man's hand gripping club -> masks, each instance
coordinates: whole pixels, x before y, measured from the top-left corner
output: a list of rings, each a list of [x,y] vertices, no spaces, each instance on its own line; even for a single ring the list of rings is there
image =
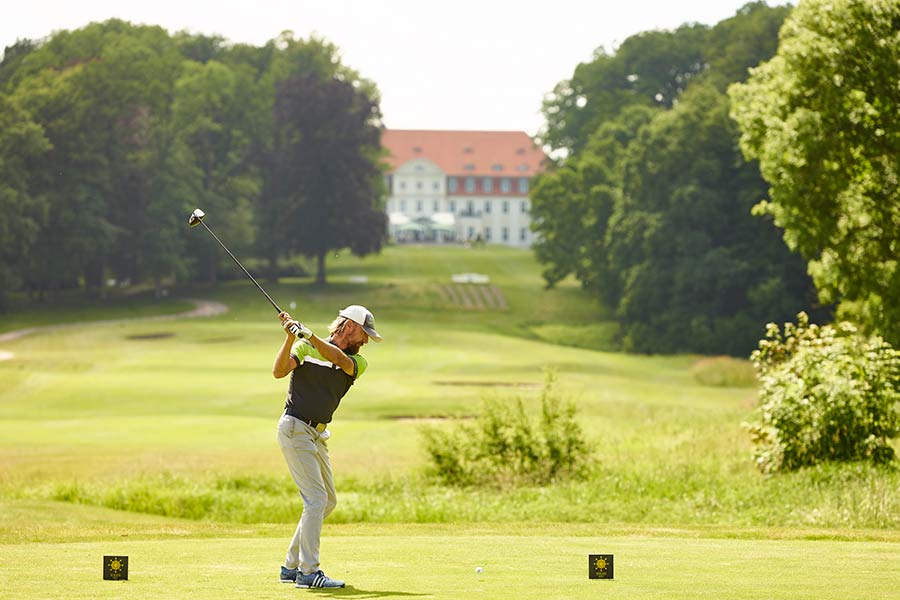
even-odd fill
[[[301,337],[308,340],[312,335],[312,331],[301,323],[292,319],[290,315],[286,312],[279,313],[279,318],[285,331],[296,337]]]
[[[274,378],[281,378],[287,375],[295,368],[296,364],[291,355],[291,349],[296,337],[302,337],[309,340],[313,335],[312,331],[300,323],[292,319],[288,313],[280,311],[279,316],[283,328],[287,334],[283,344],[276,355],[272,371]]]

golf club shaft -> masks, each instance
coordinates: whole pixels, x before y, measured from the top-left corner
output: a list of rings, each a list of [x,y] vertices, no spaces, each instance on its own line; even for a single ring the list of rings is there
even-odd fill
[[[228,249],[224,244],[206,224],[205,222],[201,221],[201,223],[231,258],[235,262],[266,298],[279,314],[283,311],[280,308],[276,303],[233,254]]]

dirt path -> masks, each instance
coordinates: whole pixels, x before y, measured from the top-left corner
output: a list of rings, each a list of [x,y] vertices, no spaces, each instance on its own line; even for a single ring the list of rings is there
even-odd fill
[[[0,334],[0,343],[13,341],[28,335],[45,330],[104,324],[112,324],[133,321],[146,321],[169,320],[184,318],[195,318],[215,316],[229,311],[227,305],[219,302],[195,299],[187,299],[195,305],[194,309],[182,313],[125,319],[117,319],[79,322],[60,325],[52,325],[31,327]],[[14,359],[14,353],[0,349],[0,361]]]

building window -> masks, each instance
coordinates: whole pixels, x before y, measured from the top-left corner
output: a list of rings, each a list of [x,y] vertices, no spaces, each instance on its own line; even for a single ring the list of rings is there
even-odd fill
[[[473,163],[466,163],[463,168],[468,171],[473,171],[476,169],[476,165]]]
[[[505,215],[509,213],[509,201],[507,200],[503,200],[502,205],[502,211]]]
[[[422,181],[418,181],[417,180],[416,187],[418,190],[422,190],[423,188],[423,183]]]
[[[502,177],[500,183],[500,189],[502,193],[509,193],[511,190],[511,180],[507,177]]]
[[[405,190],[406,188],[406,182],[404,181],[400,181],[399,183],[399,187],[401,190]]]
[[[520,212],[523,214],[528,214],[528,202],[524,200],[520,202]]]
[[[485,200],[484,205],[484,212],[488,214],[491,212],[491,204],[490,200]]]
[[[491,166],[491,170],[499,172],[503,170],[503,165],[498,163]]]
[[[423,201],[421,200],[417,200],[416,203],[416,212],[418,213],[422,213],[423,209]]]
[[[507,227],[503,227],[502,230],[502,239],[504,242],[509,240],[509,228]]]
[[[456,212],[456,201],[452,199],[450,200],[449,201],[449,212],[454,213]]]
[[[482,179],[482,191],[485,193],[491,193],[493,190],[493,178],[487,177]]]
[[[433,202],[433,212],[439,212],[440,210],[440,201],[436,198]]]
[[[469,239],[473,239],[474,235],[474,228],[470,226],[467,230],[467,238]]]
[[[518,189],[519,193],[524,194],[528,193],[529,186],[529,182],[528,178],[519,178],[518,183]]]
[[[520,229],[520,240],[522,241],[526,241],[527,235],[527,229],[523,227],[523,228]]]
[[[401,199],[400,202],[400,211],[405,213],[406,209],[406,201],[405,199]]]
[[[435,181],[434,183],[433,181],[433,190],[438,191],[440,191],[440,183],[439,181]]]
[[[451,177],[449,178],[448,179],[448,191],[452,193],[457,191],[457,184],[458,186],[457,180],[455,177]]]
[[[468,200],[470,201],[467,201],[467,206],[466,213],[470,215],[474,215],[474,204],[472,200]]]
[[[491,241],[492,237],[491,227],[487,225],[484,229],[484,236],[486,241]]]
[[[466,177],[464,185],[466,193],[475,193],[475,177]]]

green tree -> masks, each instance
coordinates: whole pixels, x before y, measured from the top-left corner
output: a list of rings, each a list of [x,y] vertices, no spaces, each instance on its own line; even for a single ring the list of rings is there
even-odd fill
[[[201,64],[205,64],[212,60],[222,60],[228,51],[228,46],[225,39],[219,35],[214,35],[194,34],[186,32],[180,32],[173,35],[173,40],[182,56],[187,60]]]
[[[543,142],[554,150],[563,149],[571,153],[577,153],[583,149],[592,133],[605,122],[615,119],[622,109],[633,104],[664,108],[670,107],[691,80],[704,71],[703,46],[707,30],[706,25],[683,25],[675,31],[651,31],[630,36],[612,55],[602,48],[597,49],[591,62],[578,64],[571,78],[558,84],[544,102],[542,111],[547,123],[540,135]]]
[[[533,228],[540,236],[534,248],[549,286],[571,274],[617,312],[628,349],[650,352],[688,351],[745,354],[752,349],[762,325],[773,317],[786,318],[809,305],[810,283],[801,260],[786,250],[771,222],[757,222],[749,212],[764,187],[756,165],[743,160],[737,150],[738,131],[727,115],[728,100],[722,93],[730,82],[746,78],[750,67],[770,57],[777,47],[777,30],[790,8],[773,9],[754,1],[714,27],[685,26],[671,32],[646,32],[627,39],[613,56],[599,51],[593,62],[579,65],[572,79],[563,82],[544,106],[547,123],[544,139],[554,147],[569,152],[557,167],[539,177],[532,189]]]
[[[779,30],[792,9],[790,6],[770,7],[760,0],[742,6],[734,16],[718,23],[709,31],[704,52],[708,66],[708,81],[715,84],[720,91],[724,91],[731,83],[745,81],[749,76],[749,69],[772,57],[777,50]]]
[[[142,278],[142,249],[147,238],[162,233],[145,216],[151,201],[164,202],[169,194],[154,181],[160,173],[151,169],[161,163],[153,154],[154,130],[165,123],[173,84],[182,61],[166,32],[159,27],[137,27],[116,19],[71,32],[61,32],[24,57],[10,80],[18,100],[42,126],[53,147],[36,167],[36,188],[49,202],[48,220],[40,232],[40,243],[29,257],[29,287],[38,291],[76,285],[80,277],[92,293],[102,293],[105,276],[110,271],[120,278]],[[150,198],[150,189],[156,189],[157,198]]]
[[[386,236],[387,223],[383,207],[383,188],[380,155],[381,122],[377,102],[350,81],[335,77],[323,80],[313,73],[288,78],[278,86],[274,113],[277,132],[275,148],[278,157],[274,171],[276,188],[281,201],[279,218],[272,228],[284,250],[298,252],[317,260],[316,282],[323,285],[326,281],[325,258],[330,251],[346,248],[360,256],[379,250]]]
[[[277,277],[277,259],[297,253],[317,258],[317,281],[325,282],[325,257],[330,250],[348,248],[360,255],[379,250],[386,234],[386,217],[383,213],[383,189],[380,150],[381,117],[376,86],[341,63],[336,46],[322,39],[298,40],[288,31],[267,44],[254,58],[254,65],[266,67],[260,78],[261,95],[267,107],[257,128],[265,131],[266,142],[260,149],[263,183],[258,214],[260,229],[266,233],[259,238],[259,250],[269,261],[271,274]]]
[[[597,293],[608,305],[616,306],[621,288],[615,273],[610,269],[607,250],[609,220],[621,194],[622,180],[622,165],[629,145],[640,128],[651,120],[656,111],[642,106],[632,106],[624,109],[618,117],[601,125],[589,140],[585,151],[558,168],[538,176],[530,192],[532,228],[538,235],[533,247],[539,262],[546,266],[542,274],[549,288],[568,276],[575,275],[585,289]]]
[[[0,90],[5,89],[8,83],[28,55],[36,49],[37,43],[31,40],[25,39],[19,39],[11,46],[7,46],[3,53],[2,61],[0,61]]]
[[[84,267],[84,259],[95,245],[107,244],[111,235],[103,221],[104,208],[96,202],[97,196],[90,192],[95,188],[93,172],[96,156],[84,150],[84,139],[91,133],[81,128],[79,118],[84,106],[71,100],[77,97],[76,75],[84,66],[74,65],[59,71],[47,68],[21,80],[12,97],[17,104],[23,107],[42,128],[51,148],[31,163],[31,188],[34,194],[45,199],[47,206],[46,218],[37,233],[37,239],[26,256],[26,267],[23,274],[23,286],[35,297],[41,298],[45,293],[78,285],[78,278]]]
[[[758,204],[756,213],[771,215],[783,230],[786,244],[807,259],[822,302],[840,302],[839,312],[880,332],[891,344],[900,344],[900,186],[900,87],[900,4],[893,0],[806,0],[798,5],[782,28],[777,56],[754,70],[748,82],[731,87],[732,113],[742,130],[741,147],[747,157],[759,160],[762,173],[769,185],[769,199]]]
[[[253,152],[260,142],[255,125],[264,105],[260,98],[252,69],[244,65],[231,66],[212,60],[204,64],[189,62],[176,84],[172,111],[175,130],[184,146],[190,169],[181,182],[192,190],[193,203],[206,211],[222,236],[229,240],[229,246],[237,253],[251,249],[255,236],[253,206],[257,201],[262,185],[260,170],[253,160]],[[194,235],[190,241],[190,256],[199,257],[203,265],[202,270],[212,282],[216,279],[218,266],[229,260],[219,248]],[[225,264],[228,273],[234,273],[234,266]]]
[[[610,265],[621,277],[622,291],[618,309],[627,348],[639,351],[688,351],[742,355],[750,352],[767,318],[786,318],[808,305],[811,285],[803,273],[803,262],[785,248],[773,224],[751,218],[750,210],[764,186],[755,164],[743,161],[736,144],[736,125],[728,118],[728,98],[710,85],[694,84],[674,109],[659,115],[631,143],[624,170],[623,196],[608,227]]]
[[[0,311],[7,307],[7,292],[19,287],[28,255],[36,241],[39,229],[44,219],[45,204],[42,197],[35,195],[32,189],[32,174],[30,165],[41,158],[50,148],[42,129],[22,110],[13,103],[11,99],[0,93],[0,216],[0,307]]]

